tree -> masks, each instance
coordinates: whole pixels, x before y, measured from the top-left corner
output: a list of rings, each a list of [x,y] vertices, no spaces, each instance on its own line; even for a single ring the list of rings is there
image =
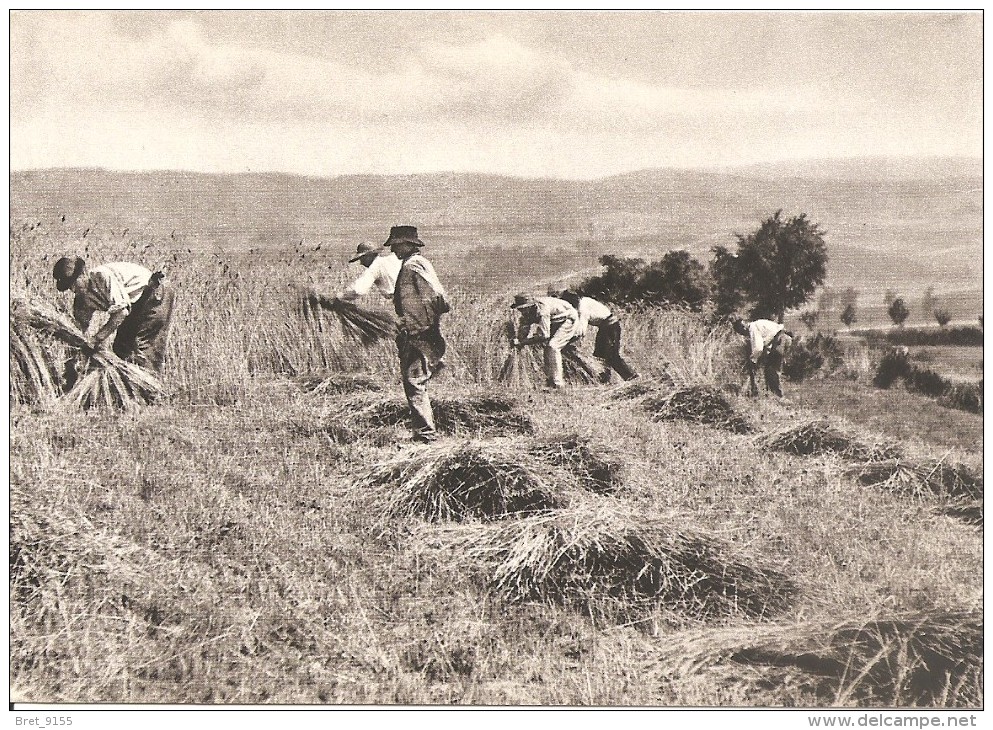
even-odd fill
[[[802,305],[825,280],[827,254],[823,231],[803,214],[783,221],[781,210],[762,222],[757,230],[747,235],[735,234],[738,240],[738,251],[731,271],[724,271],[724,285],[729,274],[736,274],[736,286],[747,301],[753,305],[751,314],[772,317],[782,321],[786,310]],[[726,256],[724,266],[729,263]]]
[[[884,306],[888,309],[893,302],[897,297],[897,293],[891,289],[887,289],[884,294],[883,298]]]
[[[905,303],[903,297],[896,297],[889,306],[887,310],[889,316],[895,325],[902,326],[905,321],[909,316],[910,312]]]
[[[639,300],[654,304],[684,305],[698,311],[710,296],[711,284],[706,268],[685,250],[669,251],[662,259],[649,264],[642,274],[635,289],[636,295]]]
[[[932,315],[934,309],[937,304],[937,302],[934,296],[933,287],[929,286],[926,290],[921,301],[921,313],[922,317],[926,318]]]
[[[813,331],[815,327],[820,314],[819,310],[808,309],[801,314],[800,317],[801,321],[806,325],[809,330]]]
[[[851,306],[853,309],[857,307],[857,303],[859,296],[858,290],[852,287],[848,287],[840,293],[838,299],[839,305],[843,310]]]
[[[722,246],[714,246],[712,250],[713,257],[709,265],[709,270],[713,286],[712,297],[716,316],[726,316],[737,312],[743,308],[746,302],[746,296],[739,281],[737,254]]]
[[[848,303],[845,307],[840,316],[841,321],[849,328],[857,319],[856,306],[852,303]]]
[[[823,312],[833,310],[836,304],[837,294],[832,287],[824,287],[818,299],[818,309]]]
[[[951,313],[946,309],[940,306],[936,306],[932,311],[932,313],[939,326],[944,327],[951,319]]]
[[[578,288],[582,294],[607,302],[620,303],[631,301],[634,288],[644,272],[646,263],[643,259],[620,257],[608,254],[601,257],[598,262],[605,267],[605,271],[600,275],[589,278]]]

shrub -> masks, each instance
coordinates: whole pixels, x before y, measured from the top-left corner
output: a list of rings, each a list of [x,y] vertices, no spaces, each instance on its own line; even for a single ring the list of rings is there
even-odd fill
[[[887,311],[889,316],[895,325],[902,326],[904,322],[909,316],[910,312],[905,303],[904,298],[898,297],[888,304]]]
[[[843,366],[845,358],[844,348],[838,340],[832,336],[819,333],[810,338],[800,337],[796,338],[786,354],[783,369],[784,374],[789,380],[799,382],[812,376],[819,371],[834,372]]]
[[[935,308],[932,313],[935,319],[941,327],[946,326],[951,319],[951,314],[946,308]]]

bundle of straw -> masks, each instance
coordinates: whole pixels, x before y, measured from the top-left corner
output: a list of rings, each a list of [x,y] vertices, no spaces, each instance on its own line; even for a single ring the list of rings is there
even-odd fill
[[[943,611],[934,609],[890,618],[818,621],[776,626],[750,626],[718,631],[711,629],[683,635],[682,639],[668,645],[659,660],[660,669],[667,674],[696,672],[708,666],[725,662],[762,666],[774,672],[787,667],[807,677],[806,686],[821,699],[835,705],[863,704],[953,706],[975,706],[982,703],[983,617],[978,611]]]
[[[593,448],[590,438],[575,434],[548,437],[537,441],[529,447],[528,452],[535,457],[556,466],[563,466],[573,473],[583,488],[599,494],[613,494],[623,485],[623,464],[616,453],[607,448]]]
[[[852,467],[848,473],[865,486],[878,486],[913,495],[932,494],[970,500],[981,499],[984,493],[983,478],[973,473],[966,466],[937,460],[916,461],[904,459],[889,459],[881,461],[874,461]]]
[[[534,423],[523,413],[517,401],[500,395],[489,394],[462,398],[445,398],[431,399],[436,426],[440,432],[448,434],[487,435],[532,434],[535,429]],[[410,409],[405,400],[392,399],[383,401],[369,408],[359,411],[356,415],[357,422],[365,422],[374,427],[407,425],[410,417]]]
[[[64,397],[69,402],[80,407],[107,406],[122,408],[129,408],[158,399],[164,392],[160,381],[149,371],[137,365],[122,360],[111,352],[99,350],[87,355],[81,353],[89,351],[89,344],[85,336],[71,321],[52,309],[14,297],[11,302],[10,318],[12,323],[18,330],[27,329],[35,334],[66,345],[81,351],[76,370],[83,374]]]
[[[62,392],[59,372],[53,356],[37,339],[32,331],[17,321],[12,310],[10,318],[9,341],[10,402],[18,404],[28,404],[55,400]]]
[[[724,394],[717,388],[705,386],[693,386],[646,398],[641,401],[642,406],[651,413],[653,420],[681,420],[708,425],[741,434],[752,432],[752,427],[744,417],[738,413]]]
[[[527,389],[533,389],[545,381],[542,350],[537,346],[511,347],[498,375],[498,382],[510,384]],[[563,378],[566,383],[591,384],[602,382],[603,369],[573,346],[569,345],[562,350],[563,370]],[[513,323],[509,321],[506,325],[506,332],[509,342],[517,336]]]
[[[563,503],[547,474],[542,473],[540,465],[517,454],[515,449],[501,444],[468,441],[430,445],[410,450],[391,460],[375,467],[361,480],[361,489],[375,494],[385,518],[419,516],[431,521],[479,519],[487,520],[548,510]]]
[[[548,601],[625,617],[660,606],[697,616],[733,614],[762,615],[782,611],[791,604],[798,590],[794,581],[778,571],[743,560],[738,550],[712,537],[640,517],[608,504],[589,503],[521,519],[440,529],[426,538],[439,548],[479,562],[492,587],[512,601]]]
[[[377,392],[383,390],[383,385],[379,382],[366,375],[353,373],[328,373],[318,374],[297,375],[294,380],[304,391],[317,395],[339,395],[365,391]]]
[[[306,317],[319,322],[322,310],[334,314],[345,336],[368,346],[385,339],[395,338],[397,330],[395,318],[390,313],[369,310],[347,301],[334,297],[329,297],[310,292],[302,296],[300,302],[300,311]]]
[[[876,443],[866,443],[854,435],[831,425],[824,419],[815,419],[795,426],[791,426],[761,437],[758,441],[765,447],[803,456],[820,455],[837,455],[850,460],[871,461],[900,458],[900,452],[896,446]]]

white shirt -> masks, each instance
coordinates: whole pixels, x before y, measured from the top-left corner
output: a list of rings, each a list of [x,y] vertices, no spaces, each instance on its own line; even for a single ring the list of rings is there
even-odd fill
[[[350,299],[358,298],[369,293],[374,285],[385,299],[392,299],[397,279],[402,263],[394,253],[383,256],[378,256],[366,270],[345,290],[343,298]]]
[[[784,329],[784,325],[767,319],[759,319],[749,323],[748,328],[749,338],[751,349],[751,358],[752,362],[757,362],[763,351],[764,347],[772,341],[778,333]]]
[[[579,317],[577,331],[580,336],[585,335],[589,325],[591,324],[598,327],[612,319],[612,312],[607,306],[597,300],[589,297],[581,297],[579,301],[577,309]]]

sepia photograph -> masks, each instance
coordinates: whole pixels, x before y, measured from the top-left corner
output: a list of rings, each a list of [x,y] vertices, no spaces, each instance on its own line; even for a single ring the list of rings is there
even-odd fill
[[[765,726],[891,725],[926,711],[946,727],[973,726],[984,705],[983,414],[983,17],[976,11],[747,10],[9,10],[9,703],[18,723],[67,728],[82,710],[651,709],[688,728],[707,712],[761,710]]]

